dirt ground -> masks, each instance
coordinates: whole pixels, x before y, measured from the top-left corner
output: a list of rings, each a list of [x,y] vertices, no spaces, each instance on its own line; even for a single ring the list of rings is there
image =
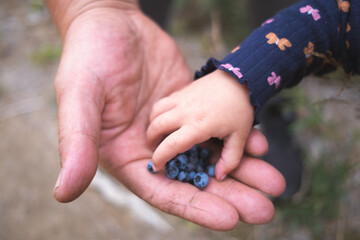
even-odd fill
[[[47,13],[37,1],[25,0],[1,0],[0,5],[0,172],[0,240],[82,239],[120,239],[124,240],[201,239],[270,239],[279,228],[278,224],[256,227],[241,223],[235,230],[225,233],[208,230],[177,218],[161,213],[142,202],[118,184],[114,185],[108,177],[98,179],[80,198],[70,204],[60,204],[53,199],[52,192],[59,169],[59,158],[57,148],[57,110],[53,87],[53,80],[57,65],[57,60],[52,60],[51,52],[60,48],[61,44],[57,33]],[[351,172],[347,194],[339,220],[335,221],[336,235],[330,236],[326,239],[346,239],[344,232],[345,226],[351,226],[351,229],[360,229],[360,209],[358,205],[360,197],[360,170],[359,166]],[[341,116],[349,123],[343,133],[348,133],[360,128],[357,116],[358,112],[354,110],[350,115],[344,112],[343,102],[335,101],[336,108],[332,107],[326,112],[328,117],[339,115],[339,122],[345,121]],[[197,46],[184,39],[178,39],[191,65],[199,67],[207,59],[196,51]],[[139,206],[160,221],[163,227],[155,227],[149,221],[138,217],[135,206]],[[313,239],[306,229],[300,229],[282,239]],[[323,97],[336,95],[337,87],[329,87],[317,86],[322,89]],[[314,99],[318,92],[312,93],[314,87],[308,79],[303,86]],[[118,196],[108,196],[109,192],[99,191],[105,185],[111,190],[116,189]],[[120,199],[131,199],[139,205],[133,206],[121,203]],[[359,102],[358,98],[354,97],[351,109],[355,109]],[[355,96],[359,93],[354,90],[344,96]],[[354,152],[354,159],[359,159],[359,152]],[[312,154],[316,154],[316,148]]]

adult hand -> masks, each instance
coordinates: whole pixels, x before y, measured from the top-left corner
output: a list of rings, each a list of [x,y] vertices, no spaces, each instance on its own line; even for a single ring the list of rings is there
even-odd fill
[[[155,24],[141,13],[135,0],[119,1],[104,1],[88,0],[78,1],[66,0],[62,1],[48,0],[47,4],[61,32],[64,44],[62,57],[55,81],[55,88],[59,109],[59,149],[61,161],[61,171],[54,192],[55,198],[61,202],[68,202],[78,197],[87,188],[95,174],[99,163],[112,175],[138,196],[163,211],[173,214],[209,228],[220,230],[232,229],[240,220],[250,223],[265,223],[271,220],[274,210],[271,201],[256,190],[275,196],[281,194],[284,188],[284,180],[280,173],[263,161],[250,157],[245,157],[230,177],[221,182],[214,180],[202,191],[191,185],[169,180],[162,174],[150,174],[146,168],[147,162],[151,159],[153,151],[147,146],[146,133],[151,109],[155,102],[184,86],[192,80],[192,75],[174,41]],[[246,149],[250,153],[259,155],[267,149],[266,139],[256,130],[249,137]]]

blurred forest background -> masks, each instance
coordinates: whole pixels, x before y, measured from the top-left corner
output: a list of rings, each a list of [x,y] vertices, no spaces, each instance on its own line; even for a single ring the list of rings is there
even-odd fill
[[[61,53],[61,42],[42,0],[0,0],[0,137],[0,239],[125,239],[230,239],[335,239],[360,239],[360,127],[359,123],[360,113],[359,103],[360,77],[347,77],[340,69],[323,77],[308,76],[297,86],[282,93],[265,109],[260,129],[269,134],[270,148],[278,150],[276,154],[265,158],[276,165],[276,158],[288,160],[288,169],[301,166],[301,182],[298,191],[274,200],[276,211],[275,219],[268,225],[256,226],[240,223],[235,230],[227,232],[215,232],[160,212],[150,207],[100,171],[89,190],[77,200],[68,204],[57,203],[52,197],[52,191],[59,169],[59,159],[57,149],[57,108],[53,88],[53,80]],[[210,56],[221,58],[241,41],[256,27],[279,10],[296,1],[282,0],[271,1],[261,0],[173,0],[163,26],[174,37],[185,56],[191,69],[198,70]],[[278,128],[279,119],[287,141],[285,145],[269,130]],[[150,5],[154,2],[166,7],[167,0],[153,0]],[[151,0],[143,0],[144,6]]]
[[[270,146],[269,152],[265,159],[277,166],[289,181],[289,193],[274,201],[277,211],[276,217],[272,223],[261,228],[259,239],[360,239],[360,213],[358,205],[360,198],[360,159],[360,128],[359,121],[360,115],[359,100],[360,80],[358,76],[349,77],[340,69],[321,77],[310,76],[304,79],[299,86],[286,90],[269,102],[261,117],[262,123],[260,127],[268,138]],[[197,38],[204,50],[204,55],[221,58],[242,41],[255,28],[282,9],[298,1],[280,0],[269,1],[263,0],[197,0],[193,1],[177,0],[175,13],[176,17],[171,26],[173,34],[181,36],[185,33]],[[300,186],[294,185],[294,181],[301,182]],[[296,171],[295,167],[302,168],[301,172]]]

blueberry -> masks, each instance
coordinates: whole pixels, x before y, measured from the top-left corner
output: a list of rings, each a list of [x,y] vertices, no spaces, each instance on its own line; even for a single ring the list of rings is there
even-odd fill
[[[193,157],[197,157],[198,155],[199,148],[198,145],[194,145],[191,149],[188,150],[190,156]]]
[[[179,181],[183,182],[187,181],[187,175],[189,174],[184,171],[180,171],[177,177]]]
[[[210,164],[208,160],[201,159],[199,160],[197,165],[201,166],[205,171],[207,167],[209,164]]]
[[[195,171],[198,172],[204,172],[204,168],[202,164],[198,163],[196,166]]]
[[[200,154],[200,159],[209,159],[211,153],[210,149],[206,148],[202,148],[204,149],[201,149]]]
[[[190,161],[186,164],[185,171],[189,172],[192,171],[194,171],[196,168],[196,163],[194,163]]]
[[[197,163],[199,159],[198,156],[191,156],[190,154],[189,158],[189,162],[196,163]]]
[[[174,179],[178,176],[179,172],[179,168],[173,165],[169,165],[166,169],[166,173],[168,178],[173,179]]]
[[[173,160],[168,161],[165,166],[166,166],[167,169],[169,166],[176,166],[176,159],[171,159]]]
[[[209,158],[211,153],[209,149],[205,148],[201,149],[198,145],[194,145],[192,148],[185,152],[177,155],[177,156],[166,163],[166,174],[168,178],[172,179],[176,179],[183,182],[188,182],[193,184],[199,188],[203,188],[206,187],[209,181],[209,176],[213,177],[215,174],[214,165],[209,165]],[[150,161],[147,167],[150,172],[154,173],[152,161]]]
[[[186,178],[187,182],[192,182],[196,174],[196,172],[194,171],[190,171],[187,175],[187,180]]]
[[[208,166],[207,169],[207,173],[210,177],[214,177],[215,175],[215,164],[212,164]]]
[[[153,170],[153,164],[152,160],[150,160],[147,165],[147,168],[149,172],[154,173],[156,172]]]
[[[198,172],[200,173],[196,173],[193,180],[195,186],[199,188],[203,188],[206,187],[209,181],[209,178],[207,174],[203,172]]]
[[[179,169],[184,170],[185,170],[186,166],[188,162],[188,158],[185,154],[182,154],[178,155],[175,161],[176,161],[176,165]]]

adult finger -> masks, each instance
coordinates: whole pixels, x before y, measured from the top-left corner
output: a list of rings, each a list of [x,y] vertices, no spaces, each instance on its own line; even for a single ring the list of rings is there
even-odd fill
[[[268,163],[262,160],[254,158],[255,157],[244,156],[239,165],[231,174],[233,178],[242,182],[262,192],[275,197],[281,195],[285,189],[286,185],[285,179],[281,173],[276,169]]]
[[[229,230],[234,228],[239,222],[239,215],[237,211],[228,201],[217,195],[210,193],[205,190],[201,190],[190,184],[166,178],[164,171],[154,174],[147,172],[146,165],[149,160],[143,160],[139,161],[135,161],[121,168],[116,168],[113,175],[121,182],[137,195],[153,206],[164,212],[180,217],[202,226],[216,230]]]
[[[58,120],[59,142],[59,150],[61,165],[61,169],[54,191],[54,197],[61,202],[68,202],[73,200],[82,194],[91,182],[96,172],[98,164],[98,142],[101,123],[100,100],[96,99],[98,86],[95,80],[93,81],[90,76],[76,74],[72,71],[68,71],[69,68],[61,66],[58,73],[55,83],[55,87],[58,103]]]
[[[252,129],[246,143],[245,147],[245,151],[248,155],[257,156],[261,156],[265,155],[268,150],[268,143],[265,136],[258,130],[256,128],[252,128]]]
[[[215,195],[220,196],[234,207],[238,213],[239,216],[239,220],[251,224],[264,224],[269,223],[272,219],[274,215],[274,207],[271,200],[264,195],[256,189],[246,185],[231,178],[227,178],[223,181],[218,181],[215,179],[211,179],[207,187],[206,186],[206,191]]]
[[[190,184],[168,179],[163,172],[152,174],[146,170],[146,164],[148,160],[132,162],[123,168],[117,168],[114,174],[117,178],[137,195],[155,207],[167,213],[178,216],[195,223],[214,230],[231,230],[238,224],[239,220],[252,224],[261,224],[269,222],[272,218],[274,213],[274,208],[271,201],[266,197],[255,189],[229,178],[220,182],[213,178],[210,180],[209,184],[205,189],[201,190]],[[131,174],[136,171],[138,174]]]

